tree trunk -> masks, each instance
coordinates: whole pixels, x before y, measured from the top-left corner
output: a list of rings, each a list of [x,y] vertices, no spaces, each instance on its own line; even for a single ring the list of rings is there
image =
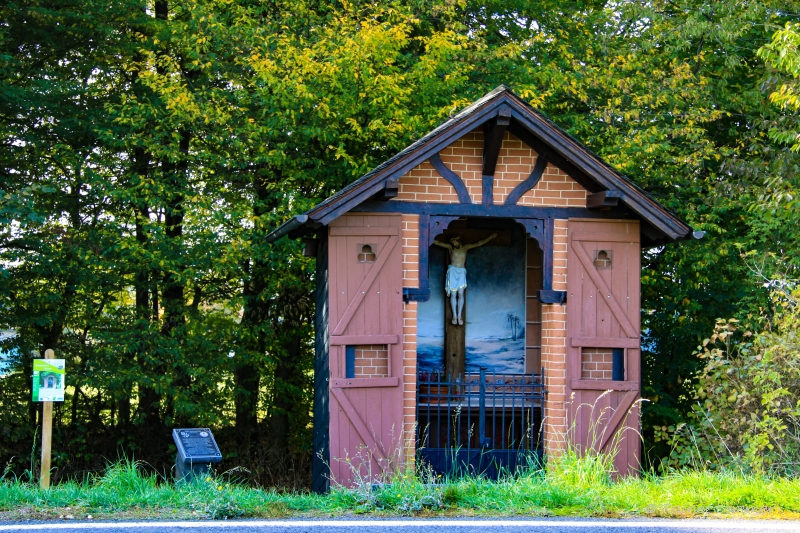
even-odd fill
[[[165,163],[161,165],[165,170],[165,178],[169,195],[164,215],[164,233],[168,243],[168,248],[174,256],[179,258],[182,246],[184,211],[183,205],[188,153],[190,136],[184,129],[180,132],[179,151],[184,157],[178,164]],[[163,321],[161,329],[161,335],[174,341],[176,337],[179,345],[183,345],[184,326],[186,321],[186,304],[184,291],[185,287],[177,272],[170,269],[164,272],[162,294]],[[186,370],[186,364],[182,359],[186,354],[179,350],[173,366],[175,373],[172,387],[174,391],[190,391],[191,379]],[[189,421],[178,411],[176,416],[174,401],[177,394],[173,394],[168,405],[168,412],[174,415],[174,423],[180,426],[188,425]],[[182,268],[183,264],[176,267]]]
[[[246,261],[244,267],[246,278],[243,290],[244,306],[242,321],[242,343],[243,353],[234,372],[236,388],[234,396],[237,429],[246,438],[250,438],[257,422],[258,394],[261,382],[261,370],[256,362],[265,356],[266,346],[264,329],[267,325],[271,302],[265,299],[267,286],[271,270],[259,254],[255,253],[253,258]],[[260,166],[253,174],[252,182],[254,195],[253,214],[257,221],[254,239],[262,239],[266,234],[265,229],[260,221],[273,207],[263,174],[267,170]],[[254,243],[254,248],[258,249],[258,243]]]
[[[145,375],[158,375],[156,369],[148,368],[146,352],[150,343],[142,341],[148,337],[151,317],[150,298],[150,274],[146,265],[139,265],[135,281],[135,309],[136,329],[141,332],[139,345],[131,355]],[[140,383],[139,388],[139,404],[145,427],[153,427],[161,424],[159,407],[161,403],[161,396],[152,388]],[[137,244],[142,248],[146,247],[150,236],[146,228],[149,223],[150,212],[148,206],[139,202],[139,206],[134,206],[136,221],[135,227]],[[121,426],[128,426],[131,421],[131,406],[130,397],[132,393],[132,383],[126,383],[122,395],[119,399],[119,418]],[[132,153],[134,174],[143,179],[147,177],[150,162],[148,154],[142,149],[137,149]]]
[[[296,334],[289,334],[282,344],[284,352],[278,357],[276,362],[272,408],[270,412],[269,427],[269,444],[278,457],[283,457],[289,453],[290,418],[292,413],[302,406],[302,402],[297,393],[299,384],[297,377],[298,363],[300,359],[300,337]]]
[[[242,327],[250,341],[243,345],[244,351],[238,355],[241,362],[234,370],[235,386],[234,396],[236,428],[243,438],[250,439],[257,424],[258,395],[260,386],[260,372],[253,360],[263,353],[264,345],[261,330],[266,314],[265,303],[258,298],[264,291],[264,278],[260,271],[261,267],[260,261],[255,259],[255,268],[251,269],[249,259],[245,264],[244,268],[246,275],[251,277],[244,284],[243,291],[245,306],[242,319]],[[251,272],[260,273],[253,279]]]

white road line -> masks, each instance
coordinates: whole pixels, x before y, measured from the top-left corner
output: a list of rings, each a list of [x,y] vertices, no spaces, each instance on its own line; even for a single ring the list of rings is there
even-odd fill
[[[653,529],[686,528],[785,531],[800,531],[800,521],[786,522],[706,520],[605,521],[521,520],[449,520],[411,519],[407,520],[276,520],[219,521],[119,522],[45,522],[37,524],[0,525],[0,531],[95,529],[119,529],[158,528],[226,528],[235,527],[292,528],[329,527],[333,528],[378,527],[392,528],[403,527],[478,527],[495,528],[502,527],[525,528],[538,528],[549,527],[583,529],[592,529],[600,527],[613,528],[630,528],[641,527]]]

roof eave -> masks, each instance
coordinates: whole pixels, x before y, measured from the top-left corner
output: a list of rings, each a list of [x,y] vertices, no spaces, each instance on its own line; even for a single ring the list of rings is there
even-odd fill
[[[295,231],[299,230],[308,224],[309,216],[305,214],[301,214],[292,217],[276,229],[268,234],[265,239],[267,243],[272,243]]]

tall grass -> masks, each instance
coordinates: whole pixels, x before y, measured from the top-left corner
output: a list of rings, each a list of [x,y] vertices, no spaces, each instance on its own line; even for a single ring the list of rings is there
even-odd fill
[[[426,516],[440,515],[629,516],[686,517],[717,513],[800,518],[800,479],[728,470],[677,470],[660,477],[652,474],[616,480],[612,456],[620,446],[619,434],[610,441],[610,453],[599,453],[592,445],[582,448],[573,444],[574,426],[561,436],[563,453],[549,459],[546,469],[536,461],[495,481],[477,475],[443,478],[423,466],[402,465],[402,448],[398,445],[377,474],[372,468],[373,459],[364,447],[353,457],[343,459],[352,468],[352,487],[335,486],[326,496],[298,492],[282,493],[249,487],[225,472],[178,484],[140,462],[125,459],[109,465],[104,474],[62,483],[44,491],[32,482],[0,477],[0,519],[24,515],[45,518],[127,517],[132,518],[197,518],[222,519],[244,517],[330,516],[348,513]],[[583,407],[592,409],[588,443],[599,442],[602,424],[598,422],[609,415],[595,404]]]
[[[102,476],[62,483],[45,491],[28,482],[6,479],[0,483],[0,509],[3,519],[33,515],[41,518],[75,517],[184,518],[212,518],[311,516],[334,516],[352,512],[385,515],[480,515],[667,516],[680,517],[704,515],[708,513],[747,513],[773,517],[800,516],[800,480],[742,474],[737,472],[679,471],[660,477],[651,475],[614,481],[608,476],[576,476],[576,472],[597,472],[597,460],[576,456],[564,456],[553,461],[546,473],[532,468],[493,482],[477,476],[437,483],[406,471],[395,474],[390,483],[371,486],[368,492],[339,487],[324,496],[301,493],[281,494],[275,491],[251,488],[216,475],[176,485],[136,462],[124,461],[111,465]]]

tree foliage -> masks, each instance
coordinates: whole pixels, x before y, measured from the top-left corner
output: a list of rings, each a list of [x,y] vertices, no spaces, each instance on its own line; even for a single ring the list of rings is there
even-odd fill
[[[759,54],[775,72],[776,76],[772,77],[768,81],[775,85],[775,90],[770,93],[770,101],[787,112],[787,116],[783,117],[783,123],[770,130],[770,137],[774,140],[781,143],[791,145],[791,150],[795,152],[800,151],[800,127],[797,114],[800,109],[800,24],[787,22],[784,28],[778,31],[773,35],[772,42],[760,49]]]
[[[269,472],[308,458],[312,370],[313,260],[302,257],[298,242],[265,243],[264,236],[290,216],[315,204],[424,134],[457,109],[504,82],[694,226],[707,232],[706,239],[646,251],[643,264],[645,433],[654,459],[670,453],[651,429],[680,422],[692,409],[691,379],[704,362],[691,354],[721,316],[756,322],[768,320],[769,299],[762,280],[797,268],[797,157],[796,63],[795,6],[782,0],[613,2],[445,1],[434,0],[357,2],[225,0],[10,1],[0,7],[0,173],[0,326],[18,332],[2,346],[13,357],[0,402],[0,456],[26,466],[36,426],[36,407],[28,403],[31,360],[48,347],[68,360],[70,392],[56,414],[57,466],[84,469],[124,449],[159,466],[171,463],[168,428],[184,423],[220,428],[228,449],[263,482],[278,482]],[[757,276],[741,257],[745,254],[764,263]]]

